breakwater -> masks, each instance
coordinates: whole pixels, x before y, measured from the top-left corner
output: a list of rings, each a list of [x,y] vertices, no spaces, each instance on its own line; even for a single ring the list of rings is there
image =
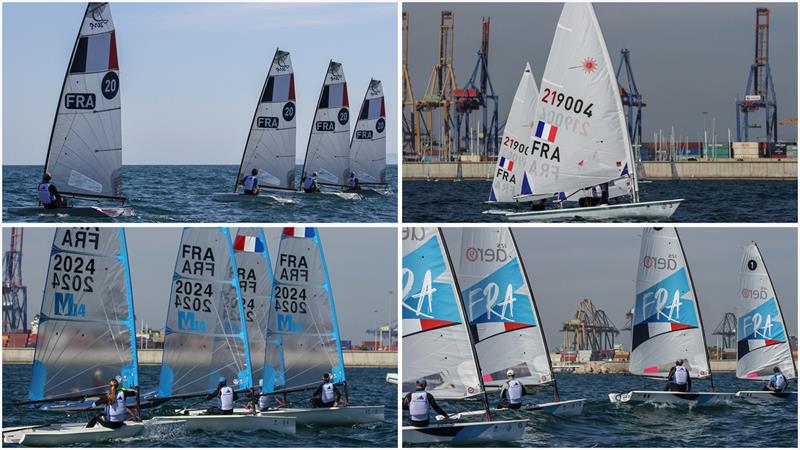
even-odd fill
[[[629,373],[629,366],[627,361],[593,361],[564,366],[559,367],[559,363],[555,362],[556,370],[567,371],[578,374],[604,374]],[[712,372],[735,372],[736,368],[736,360],[710,360]]]

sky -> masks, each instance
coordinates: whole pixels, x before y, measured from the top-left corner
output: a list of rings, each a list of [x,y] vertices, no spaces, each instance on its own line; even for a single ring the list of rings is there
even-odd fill
[[[365,331],[390,322],[396,323],[397,305],[397,231],[393,228],[319,228],[330,275],[342,339],[349,339],[356,343],[374,339],[374,333],[370,334]],[[138,329],[144,324],[155,329],[163,329],[166,318],[172,276],[182,228],[128,228],[126,233]],[[29,321],[40,309],[54,228],[25,228],[23,247],[23,280],[28,289],[28,311]],[[265,228],[268,250],[275,266],[280,236],[280,228]],[[3,250],[7,251],[10,244],[10,228],[3,228]]]
[[[615,69],[619,63],[621,48],[629,49],[635,80],[646,104],[642,116],[644,142],[652,141],[653,132],[663,129],[666,137],[674,125],[676,136],[688,136],[690,140],[703,139],[703,111],[708,112],[706,124],[710,138],[714,117],[718,141],[727,143],[727,128],[736,137],[735,96],[742,97],[754,54],[756,6],[767,6],[770,10],[770,62],[778,103],[778,119],[797,118],[797,7],[795,3],[727,3],[596,3],[594,7]],[[424,95],[428,78],[438,57],[440,11],[447,9],[455,13],[454,70],[459,87],[465,85],[475,65],[481,38],[481,18],[491,16],[489,71],[494,88],[500,99],[500,123],[505,121],[526,62],[530,61],[539,86],[563,3],[491,3],[491,8],[484,4],[405,3],[403,7],[410,15],[408,55],[411,82],[417,100]],[[779,138],[797,140],[797,126],[779,126]]]
[[[344,64],[351,109],[357,112],[371,78],[382,79],[387,111],[387,163],[396,163],[397,121],[397,3],[352,4],[232,3],[113,3],[112,13],[116,29],[121,81],[124,164],[239,164],[255,107],[276,47],[290,52],[295,72],[297,103],[297,160],[302,162],[320,89],[330,58]],[[5,164],[44,164],[54,113],[67,65],[86,3],[3,3],[3,155]]]
[[[563,345],[562,323],[573,316],[579,301],[589,297],[595,307],[604,310],[616,327],[621,329],[626,323],[625,313],[634,305],[636,266],[639,257],[642,229],[637,227],[615,228],[582,228],[514,228],[513,232],[529,277],[550,350],[555,350]],[[678,230],[693,279],[709,345],[716,345],[718,341],[712,333],[727,312],[736,313],[736,300],[739,287],[738,273],[744,246],[754,240],[758,244],[778,296],[790,335],[797,336],[798,299],[797,282],[797,228],[700,228],[682,227]],[[449,248],[460,244],[461,230],[457,228],[444,229]],[[631,334],[624,330],[616,339],[630,350]],[[457,259],[453,264],[458,267]]]

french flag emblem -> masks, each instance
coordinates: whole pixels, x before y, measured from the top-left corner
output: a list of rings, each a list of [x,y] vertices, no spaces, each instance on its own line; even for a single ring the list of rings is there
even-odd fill
[[[237,235],[234,242],[234,250],[242,252],[263,252],[265,248],[263,241],[259,237],[253,236]]]
[[[285,227],[283,230],[283,236],[303,238],[313,238],[316,234],[315,228],[311,227]]]
[[[511,160],[504,157],[500,157],[498,163],[500,167],[509,172],[511,172],[513,168],[514,164],[515,163]]]
[[[536,129],[535,136],[541,139],[543,139],[549,142],[554,143],[556,136],[558,128],[557,126],[547,123],[543,121],[539,121]]]

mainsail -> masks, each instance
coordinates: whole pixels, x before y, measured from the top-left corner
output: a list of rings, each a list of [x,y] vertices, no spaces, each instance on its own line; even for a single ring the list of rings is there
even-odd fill
[[[318,102],[309,139],[302,173],[304,177],[315,172],[319,173],[319,183],[340,186],[344,186],[350,172],[350,148],[349,144],[350,128],[349,104],[346,81],[343,68],[341,63],[330,61]]]
[[[506,124],[498,156],[497,165],[489,197],[489,202],[515,202],[514,196],[532,194],[531,186],[526,173],[523,169],[525,159],[531,157],[527,145],[532,134],[532,128],[536,104],[538,100],[538,90],[530,64],[526,64],[524,72],[516,91]]]
[[[72,53],[60,95],[50,139],[45,168],[63,194],[92,198],[112,198],[124,200],[122,192],[122,147],[119,68],[114,26],[109,3],[89,3]]]
[[[690,272],[677,231],[673,228],[647,228],[643,234],[636,281],[636,295],[634,309],[630,370],[632,374],[658,378],[666,378],[670,369],[681,358],[693,378],[705,378],[711,376],[701,316]]]
[[[295,189],[296,108],[294,74],[289,52],[278,49],[274,56],[254,114],[238,174],[234,192],[241,186],[245,176],[250,175],[252,169],[258,169],[259,186],[291,190]]]
[[[526,151],[529,155],[525,160],[525,171],[534,195],[564,193],[568,196],[578,190],[633,175],[631,149],[616,79],[604,40],[592,6],[588,1],[564,4],[541,84],[531,136]]]
[[[230,386],[237,390],[247,389],[253,386],[252,371],[245,314],[230,234],[226,228],[187,228],[183,230],[174,270],[165,330],[163,355],[158,395],[163,398],[198,395],[210,392],[216,387],[220,377],[224,377]]]
[[[270,298],[272,294],[272,268],[265,237],[262,228],[239,228],[234,238],[233,247],[247,330],[248,340],[253,378],[255,385],[262,379],[266,346],[267,320],[271,304]]]
[[[54,236],[39,319],[38,338],[33,361],[31,383],[28,397],[30,401],[66,399],[77,396],[105,393],[108,387],[108,380],[118,375],[122,377],[121,387],[135,388],[139,385],[134,306],[124,229],[120,228],[87,228],[57,228]]]
[[[290,227],[283,229],[275,268],[273,286],[273,304],[268,317],[266,360],[264,371],[264,386],[261,392],[272,392],[278,390],[300,390],[316,386],[320,383],[324,373],[332,373],[334,383],[346,382],[339,330],[332,290],[318,229],[309,227]]]
[[[468,332],[465,315],[449,258],[440,231],[435,228],[420,228],[403,229],[402,306],[403,330],[403,392],[413,391],[415,381],[422,378],[427,379],[428,389],[437,399],[451,400],[472,397],[485,393],[474,345]]]
[[[788,379],[797,378],[797,372],[789,343],[780,305],[768,272],[758,247],[754,243],[745,247],[740,268],[740,284],[738,304],[737,344],[737,378],[753,380],[768,380],[773,374],[772,369],[777,366]]]
[[[385,104],[381,80],[370,80],[355,127],[351,143],[351,170],[354,171],[362,184],[381,184],[386,183],[386,135]]]
[[[463,230],[460,251],[460,262],[457,275],[477,352],[485,385],[499,387],[505,382],[507,369],[513,369],[516,379],[527,385],[538,385],[552,382],[553,378],[548,354],[540,322],[530,287],[509,228],[494,227],[490,228],[467,228]]]

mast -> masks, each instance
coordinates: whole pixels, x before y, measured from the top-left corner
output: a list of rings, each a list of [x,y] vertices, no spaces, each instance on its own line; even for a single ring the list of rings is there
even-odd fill
[[[443,233],[441,228],[437,226],[436,230],[444,252],[448,267],[452,275],[453,280],[458,301],[458,307],[466,328],[467,333],[473,360],[478,371],[477,375],[481,389],[487,420],[491,421],[491,416],[488,396],[482,375],[482,373],[476,351],[474,337],[470,328],[468,317],[463,300],[462,292],[453,266],[448,247],[444,238]]]
[[[239,279],[238,268],[234,254],[232,239],[228,228],[223,227],[222,230],[227,240],[228,257],[231,263],[233,279],[232,280],[235,286],[241,330],[239,334],[243,342],[246,368],[249,375],[249,384],[248,389],[254,387],[252,364],[246,318],[242,297],[241,284]]]
[[[118,231],[120,239],[121,247],[124,257],[122,261],[124,269],[126,292],[126,298],[128,306],[128,316],[127,320],[129,329],[132,360],[132,364],[135,369],[135,374],[136,378],[133,383],[136,393],[136,404],[137,416],[140,416],[140,396],[138,354],[137,339],[135,321],[135,315],[132,286],[128,253],[127,248],[127,244],[125,232],[123,227],[119,227]]]
[[[326,70],[324,79],[322,87],[319,93],[318,100],[314,115],[312,121],[311,127],[309,131],[309,135],[307,145],[303,166],[301,172],[300,189],[301,191],[306,175],[306,166],[309,153],[309,149],[310,145],[311,137],[313,133],[316,120],[319,109],[323,91],[325,87],[325,83],[333,61],[334,60],[330,59],[328,67]]]

